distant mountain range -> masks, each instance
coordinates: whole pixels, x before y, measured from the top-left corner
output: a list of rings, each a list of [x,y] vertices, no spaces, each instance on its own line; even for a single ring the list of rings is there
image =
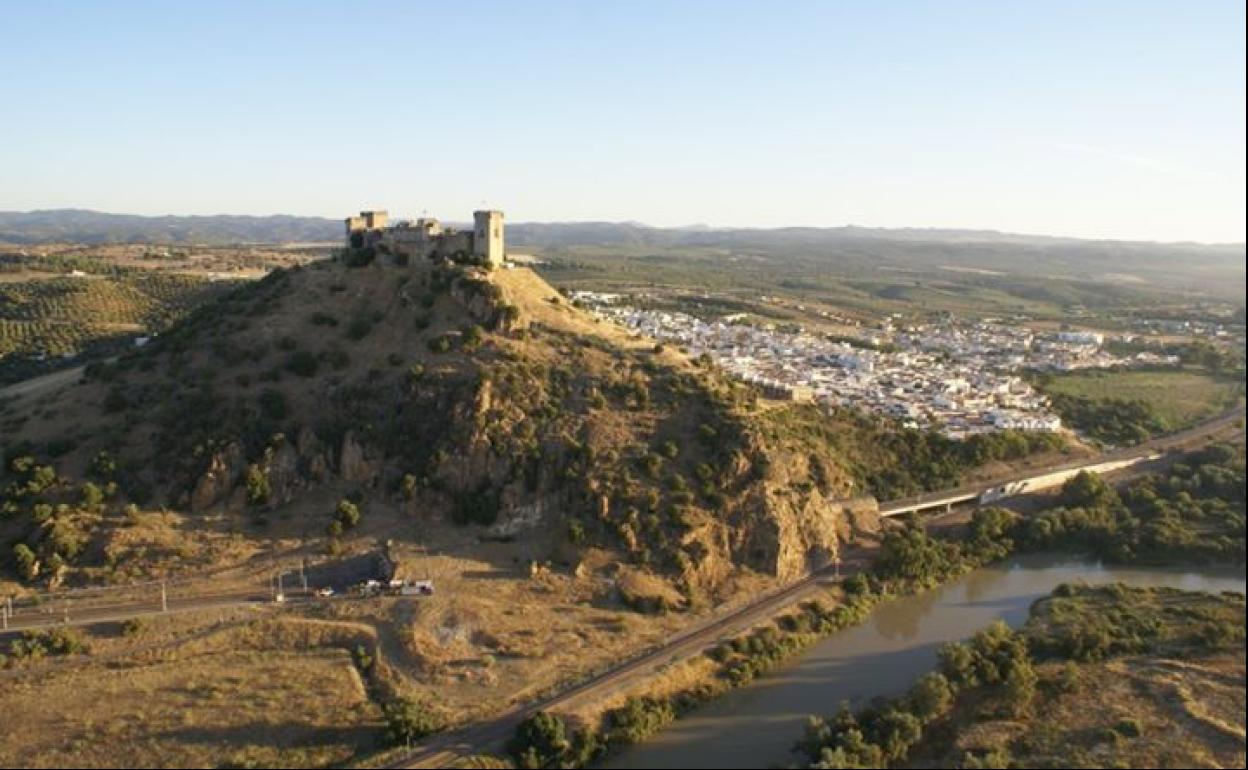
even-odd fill
[[[683,227],[659,228],[635,222],[587,222],[509,223],[507,236],[519,245],[553,247],[581,245],[690,246],[744,247],[753,244],[775,245],[776,241],[805,246],[847,241],[882,240],[922,242],[1005,243],[1038,245],[1093,244],[1124,249],[1191,249],[1243,254],[1244,244],[1212,244],[1093,240],[1055,236],[1024,235],[990,230],[923,228],[872,228],[851,225],[836,227],[720,228],[700,224]],[[21,244],[60,242],[91,243],[276,243],[336,241],[343,237],[341,219],[287,215],[252,216],[242,215],[145,216],[107,213],[84,209],[50,209],[25,212],[0,211],[0,243]]]
[[[1121,282],[1142,281],[1159,285],[1210,288],[1243,295],[1245,245],[1116,241],[1013,234],[987,230],[858,227],[716,228],[701,225],[679,228],[658,228],[632,222],[558,222],[554,223],[509,223],[507,233],[509,246],[542,254],[572,253],[599,248],[612,248],[635,255],[653,250],[655,256],[670,257],[719,251],[771,260],[844,268],[965,269]],[[214,245],[240,243],[334,242],[343,237],[341,220],[283,215],[263,216],[144,216],[102,213],[78,208],[23,212],[0,212],[0,243],[27,244],[56,242],[101,243],[170,243]]]
[[[280,243],[337,240],[342,236],[342,222],[332,219],[283,215],[263,216],[219,215],[201,216],[146,216],[105,213],[81,209],[54,209],[25,212],[0,212],[0,243],[23,244],[66,242],[95,244],[116,243],[177,243],[181,244]]]

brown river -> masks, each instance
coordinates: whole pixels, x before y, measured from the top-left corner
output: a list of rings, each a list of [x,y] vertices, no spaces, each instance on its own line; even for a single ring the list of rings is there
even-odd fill
[[[1026,620],[1030,605],[1063,582],[1085,581],[1092,584],[1119,581],[1135,586],[1166,586],[1190,590],[1245,592],[1245,568],[1143,568],[1108,566],[1075,557],[1032,555],[1019,557],[982,569],[932,591],[880,605],[864,623],[829,636],[777,670],[696,710],[648,741],[615,754],[604,766],[610,768],[761,768],[781,766],[797,759],[789,751],[801,735],[808,715],[833,713],[843,701],[857,707],[874,697],[899,694],[936,665],[937,647],[946,642],[964,639],[999,618],[1016,628]]]

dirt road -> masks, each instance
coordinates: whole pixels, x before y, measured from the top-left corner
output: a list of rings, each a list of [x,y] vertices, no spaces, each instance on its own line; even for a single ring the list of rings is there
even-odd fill
[[[83,374],[86,366],[77,366],[15,383],[0,389],[0,398],[5,398],[39,394],[77,381]]]

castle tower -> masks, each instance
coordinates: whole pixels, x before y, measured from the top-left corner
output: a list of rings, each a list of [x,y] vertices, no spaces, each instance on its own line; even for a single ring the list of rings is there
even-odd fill
[[[378,210],[374,211],[362,211],[361,216],[364,220],[367,229],[380,229],[385,228],[388,224],[388,213],[384,210]]]
[[[473,250],[474,256],[481,262],[491,267],[498,267],[502,265],[505,255],[503,225],[503,212],[495,210],[482,210],[474,212],[474,227]]]

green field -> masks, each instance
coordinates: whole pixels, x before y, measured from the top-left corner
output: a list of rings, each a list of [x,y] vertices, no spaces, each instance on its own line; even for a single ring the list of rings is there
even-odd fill
[[[1174,370],[1170,371],[1099,371],[1057,375],[1045,379],[1041,386],[1044,392],[1052,396],[1060,394],[1100,402],[1112,400],[1140,401],[1146,404],[1168,429],[1176,429],[1190,425],[1232,406],[1243,390],[1243,382],[1198,371]]]

